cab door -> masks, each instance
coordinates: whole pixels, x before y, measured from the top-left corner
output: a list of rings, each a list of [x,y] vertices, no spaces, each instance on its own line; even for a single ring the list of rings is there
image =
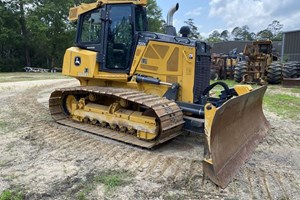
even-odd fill
[[[105,57],[105,64],[101,66],[101,71],[121,73],[129,73],[134,50],[134,25],[133,21],[134,12],[133,8],[134,8],[132,4],[120,4],[118,5],[108,5],[107,8],[108,15],[109,17],[106,23],[106,27],[104,43]]]

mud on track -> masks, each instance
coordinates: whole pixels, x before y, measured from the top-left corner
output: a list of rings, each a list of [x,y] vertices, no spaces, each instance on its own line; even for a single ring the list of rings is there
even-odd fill
[[[231,184],[224,190],[218,188],[208,180],[203,180],[201,159],[203,152],[203,141],[201,136],[186,133],[166,143],[151,151],[138,148],[100,137],[88,134],[82,131],[56,124],[51,118],[47,106],[47,101],[51,91],[58,87],[66,87],[79,84],[75,81],[71,80],[50,80],[29,82],[0,84],[0,193],[6,189],[17,189],[23,192],[26,199],[77,199],[80,192],[85,191],[87,199],[300,199],[300,123],[298,122],[280,119],[271,113],[267,113],[267,117],[272,125],[272,129],[264,142],[260,145],[247,163],[242,168]],[[107,192],[107,188],[101,183],[93,181],[95,177],[109,171],[116,172],[126,172],[129,181],[119,187],[114,188],[113,192]],[[92,183],[93,187],[87,190],[86,186]]]

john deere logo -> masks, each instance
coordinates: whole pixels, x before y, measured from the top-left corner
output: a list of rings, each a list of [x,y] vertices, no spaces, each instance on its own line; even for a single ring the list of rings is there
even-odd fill
[[[74,62],[75,66],[80,66],[81,64],[81,58],[77,56],[77,58],[76,56]]]

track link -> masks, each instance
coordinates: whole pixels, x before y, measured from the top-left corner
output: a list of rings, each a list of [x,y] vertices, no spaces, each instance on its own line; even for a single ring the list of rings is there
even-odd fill
[[[53,118],[57,123],[72,127],[109,138],[142,147],[147,148],[151,148],[175,137],[181,134],[181,131],[184,123],[183,118],[183,113],[176,103],[165,98],[145,93],[137,90],[120,88],[89,86],[79,86],[81,87],[64,88],[56,89],[51,95],[49,101],[49,106],[50,112]],[[144,141],[132,135],[101,127],[89,124],[73,121],[68,114],[66,114],[63,108],[63,97],[66,95],[87,95],[91,93],[97,95],[106,95],[126,100],[140,105],[154,111],[160,124],[160,133],[153,141]]]

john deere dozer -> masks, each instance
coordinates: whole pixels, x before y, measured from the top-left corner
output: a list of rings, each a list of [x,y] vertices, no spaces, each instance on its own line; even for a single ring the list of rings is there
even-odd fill
[[[58,89],[52,93],[49,102],[50,111],[53,118],[59,123],[116,140],[145,148],[151,148],[167,141],[181,134],[183,130],[199,133],[204,133],[206,140],[203,166],[205,175],[222,188],[226,187],[240,167],[267,133],[269,125],[262,111],[262,100],[267,87],[262,87],[255,90],[246,85],[238,85],[230,89],[225,83],[219,82],[209,85],[210,73],[210,54],[205,42],[189,39],[185,37],[177,37],[175,29],[172,25],[172,17],[179,6],[178,4],[169,11],[167,28],[168,34],[151,33],[147,31],[146,9],[147,0],[99,0],[94,3],[81,5],[70,9],[69,19],[77,22],[76,46],[66,50],[63,66],[63,74],[79,79],[81,86]],[[217,84],[224,88],[219,98],[213,98],[208,95]]]

